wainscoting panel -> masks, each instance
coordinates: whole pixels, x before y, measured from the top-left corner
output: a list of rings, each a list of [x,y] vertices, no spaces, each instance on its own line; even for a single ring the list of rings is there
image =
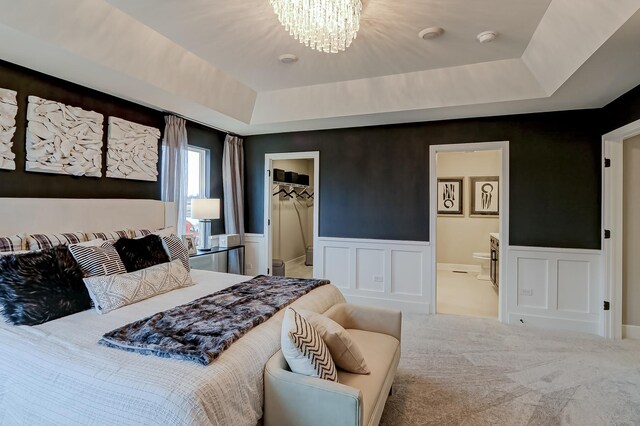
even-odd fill
[[[405,311],[425,313],[429,312],[431,291],[429,279],[430,275],[429,261],[431,248],[428,242],[416,242],[320,237],[318,241],[319,263],[317,270],[321,278],[325,278],[341,289],[348,301],[395,308]]]
[[[529,324],[594,333],[598,333],[603,299],[601,295],[602,274],[601,253],[597,250],[587,250],[552,248],[518,247],[511,246],[508,250],[507,302],[508,312],[508,322],[512,324]]]
[[[267,274],[267,266],[265,262],[265,237],[261,234],[245,234],[245,249],[246,253],[245,264],[245,275],[252,275]]]

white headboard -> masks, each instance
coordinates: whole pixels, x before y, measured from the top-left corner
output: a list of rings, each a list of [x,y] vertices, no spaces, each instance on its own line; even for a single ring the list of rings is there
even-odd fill
[[[112,199],[59,199],[37,198],[0,198],[0,236],[4,236],[24,233],[53,233],[86,231],[93,232],[122,230],[127,228],[134,229],[156,229],[168,226],[175,226],[177,221],[177,214],[174,203],[170,203],[154,200]]]

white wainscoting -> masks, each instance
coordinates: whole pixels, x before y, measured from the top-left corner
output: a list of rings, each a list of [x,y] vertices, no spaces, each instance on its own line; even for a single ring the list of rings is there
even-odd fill
[[[431,248],[428,242],[397,241],[320,237],[317,242],[318,265],[314,267],[314,276],[328,279],[342,291],[348,301],[399,309],[408,312],[429,313],[431,288],[430,277]]]
[[[601,252],[597,250],[588,250],[510,246],[508,250],[507,297],[508,323],[513,324],[529,324],[552,328],[572,330],[598,334],[603,301],[601,290],[602,279]]]
[[[267,267],[265,259],[265,238],[263,234],[245,234],[245,252],[246,250],[245,267],[245,275],[254,275],[267,274]]]

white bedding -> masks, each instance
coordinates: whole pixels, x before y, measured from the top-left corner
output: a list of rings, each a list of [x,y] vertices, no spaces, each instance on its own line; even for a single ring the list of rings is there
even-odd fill
[[[282,312],[252,330],[236,342],[215,361],[206,367],[195,363],[142,355],[101,346],[96,343],[104,333],[139,319],[187,302],[247,279],[243,276],[193,270],[192,276],[196,285],[167,293],[139,303],[122,308],[105,315],[99,315],[92,310],[56,320],[36,327],[0,325],[0,424],[15,425],[63,424],[208,425],[255,425],[262,416],[263,396],[263,370],[267,360],[279,349]],[[345,300],[338,289],[331,285],[324,285],[295,301],[293,306],[320,312]]]

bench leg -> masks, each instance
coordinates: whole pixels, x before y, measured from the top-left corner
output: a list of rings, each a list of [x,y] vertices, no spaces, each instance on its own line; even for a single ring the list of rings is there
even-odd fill
[[[389,392],[388,396],[392,396],[393,394],[393,385],[392,385],[389,390]]]

